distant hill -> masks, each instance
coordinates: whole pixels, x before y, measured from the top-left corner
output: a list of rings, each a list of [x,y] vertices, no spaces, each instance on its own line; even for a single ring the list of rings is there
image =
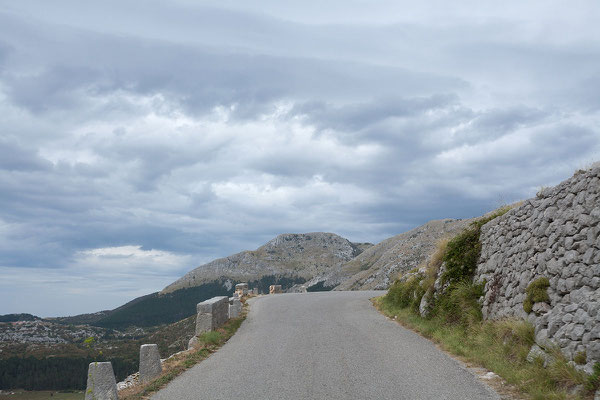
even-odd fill
[[[196,314],[196,304],[212,297],[217,296],[232,295],[236,284],[241,282],[228,279],[217,279],[197,286],[177,290],[167,293],[161,293],[157,292],[137,298],[113,310],[103,311],[91,314],[84,314],[66,317],[49,318],[44,320],[66,325],[88,325],[110,329],[123,330],[129,327],[150,327],[172,323]],[[269,275],[253,280],[246,280],[252,288],[257,287],[261,293],[268,293],[269,286],[275,284],[281,284],[283,288],[287,289],[296,284],[300,284],[305,282],[304,278]]]
[[[260,279],[265,276],[276,276],[294,280],[311,281],[311,285],[326,281],[331,283],[325,286],[334,287],[338,282],[336,277],[344,264],[363,252],[370,244],[355,244],[342,237],[332,233],[315,232],[303,234],[284,234],[280,235],[253,251],[246,251],[213,261],[198,267],[163,289],[162,294],[169,293],[179,289],[194,287],[221,279],[243,282]]]
[[[456,235],[475,219],[458,220],[454,219],[432,220],[423,225],[409,231],[387,239],[367,249],[359,255],[341,267],[340,274],[346,278],[333,290],[356,290],[387,289],[399,273],[409,270],[422,264],[435,250],[437,242],[442,238]]]
[[[103,317],[96,321],[90,323],[90,325],[114,329],[122,329],[131,326],[146,327],[172,323],[183,319],[195,314],[197,303],[212,297],[232,294],[232,290],[228,290],[221,281],[204,284],[193,288],[188,288],[165,294],[154,293],[137,298],[109,312]]]
[[[83,314],[72,316],[47,318],[45,319],[57,323],[69,325],[79,325],[92,324],[96,322],[110,314],[113,310],[103,310],[105,311],[94,312],[96,313]]]
[[[40,320],[41,318],[30,314],[22,313],[20,314],[12,314],[0,315],[0,322],[10,322],[27,321],[31,321]]]

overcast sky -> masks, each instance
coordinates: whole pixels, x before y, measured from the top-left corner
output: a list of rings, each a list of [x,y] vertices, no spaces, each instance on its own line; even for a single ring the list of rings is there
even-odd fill
[[[554,185],[600,158],[600,3],[596,1],[429,1],[425,2],[341,0],[263,1],[54,1],[0,0],[0,313],[27,312],[43,316],[67,315],[113,308],[137,296],[157,291],[199,264],[246,249],[254,249],[281,232],[333,231],[351,240],[377,242],[433,219],[474,217],[511,201],[532,197],[540,186]]]

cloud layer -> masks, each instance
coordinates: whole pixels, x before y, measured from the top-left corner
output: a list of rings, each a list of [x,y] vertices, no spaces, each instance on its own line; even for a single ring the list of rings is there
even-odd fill
[[[458,5],[434,0],[426,8],[402,2],[382,2],[370,7],[359,1],[329,2],[265,2],[260,10],[244,2],[157,2],[109,1],[94,5],[77,1],[23,2],[1,2],[0,31],[0,313],[19,312],[56,315],[91,312],[119,305],[135,296],[158,290],[201,262],[257,246],[282,232],[333,231],[355,241],[378,241],[435,218],[476,216],[507,202],[532,196],[539,186],[557,183],[579,168],[600,159],[600,41],[600,6],[594,1],[574,1],[565,11],[561,2],[545,1],[482,6],[478,1]]]

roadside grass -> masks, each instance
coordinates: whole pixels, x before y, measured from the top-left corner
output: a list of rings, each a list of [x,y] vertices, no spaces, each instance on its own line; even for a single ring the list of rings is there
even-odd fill
[[[473,222],[459,234],[448,240],[440,241],[434,255],[421,268],[400,276],[390,287],[386,295],[374,300],[374,304],[381,312],[439,344],[441,348],[473,364],[493,371],[527,398],[538,400],[562,400],[591,399],[595,390],[600,386],[600,364],[595,365],[597,370],[591,378],[574,368],[558,349],[546,349],[552,359],[544,364],[544,360],[538,359],[528,362],[527,357],[534,342],[534,330],[532,325],[522,320],[483,321],[480,300],[484,293],[485,282],[474,282],[474,277],[481,250],[480,234],[482,226],[488,222],[507,213],[514,205],[502,207]],[[542,278],[530,283],[527,289],[528,301],[525,305],[526,310],[536,302],[547,300],[548,279]],[[585,353],[576,358],[581,362],[585,362]]]
[[[39,400],[43,399],[62,400],[83,400],[85,396],[84,391],[28,391],[18,390],[7,390],[0,395],[0,399],[21,400]],[[13,394],[7,394],[9,393],[15,393]]]
[[[473,318],[455,323],[449,323],[446,317],[436,315],[429,319],[422,318],[409,306],[398,306],[384,296],[373,300],[374,305],[386,316],[394,318],[400,323],[439,344],[442,349],[466,361],[492,371],[514,386],[528,398],[536,400],[566,400],[589,399],[593,397],[593,385],[590,378],[569,365],[560,351],[553,351],[554,362],[546,368],[543,367],[543,360],[537,358],[532,364],[526,360],[529,351],[534,342],[533,326],[525,321],[510,320],[496,321],[483,321]],[[576,394],[573,389],[582,385],[588,389],[586,393]]]
[[[171,381],[185,371],[208,357],[215,352],[227,342],[235,333],[245,319],[248,311],[245,303],[240,317],[230,320],[222,327],[215,331],[206,332],[198,336],[199,342],[198,346],[194,349],[180,353],[167,360],[163,364],[163,372],[158,378],[144,385],[138,385],[119,391],[119,400],[137,400],[146,399],[154,393],[165,387]]]

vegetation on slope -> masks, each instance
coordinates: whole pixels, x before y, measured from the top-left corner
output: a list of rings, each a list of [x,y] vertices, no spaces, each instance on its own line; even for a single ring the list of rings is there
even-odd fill
[[[531,312],[535,303],[540,302],[548,302],[550,299],[548,294],[547,289],[550,285],[549,279],[545,277],[541,277],[536,280],[530,283],[526,289],[526,298],[523,304],[523,308],[527,313]]]
[[[107,328],[120,329],[132,326],[144,327],[172,323],[195,314],[197,303],[215,296],[231,295],[233,291],[226,288],[220,280],[191,288],[182,289],[163,295],[155,293],[138,298],[114,310],[107,316],[92,324],[94,325]]]
[[[440,344],[446,350],[467,360],[493,371],[533,399],[578,399],[598,388],[600,381],[600,364],[594,376],[587,377],[570,365],[559,350],[553,351],[553,361],[545,369],[544,361],[538,358],[531,362],[527,361],[527,356],[534,341],[533,327],[525,321],[508,320],[502,321],[483,321],[479,299],[483,294],[483,285],[473,284],[473,278],[481,247],[479,237],[481,226],[509,210],[504,208],[489,216],[473,223],[470,227],[450,241],[439,243],[438,250],[430,260],[424,273],[415,270],[396,281],[386,295],[376,300],[376,304],[382,312]],[[426,318],[421,317],[419,310],[421,300],[427,293],[429,297],[429,312]],[[433,296],[433,287],[442,265],[441,281],[443,289]],[[539,296],[546,281],[541,281],[531,289],[532,296]],[[573,388],[583,387],[587,392],[576,393]]]
[[[14,357],[0,361],[0,388],[6,389],[47,390],[85,389],[89,363],[96,361],[106,361],[106,357],[56,357],[40,359],[33,357],[22,358]],[[137,370],[137,363],[133,360],[129,360],[121,358],[110,358],[117,379],[123,379],[133,371]]]
[[[38,317],[30,314],[20,313],[22,314],[12,314],[0,315],[0,323],[10,322],[25,321],[31,321],[38,320],[42,319]]]
[[[181,289],[163,294],[155,293],[138,298],[112,311],[106,316],[96,321],[91,325],[114,329],[123,329],[131,326],[144,327],[149,327],[172,323],[196,314],[196,304],[207,299],[217,296],[232,296],[237,281],[230,281],[228,286],[223,278],[215,281],[188,288]],[[305,282],[304,278],[289,276],[281,276],[269,275],[253,281],[248,282],[251,288],[257,287],[260,293],[268,293],[270,285],[281,284],[284,290],[296,284]]]

